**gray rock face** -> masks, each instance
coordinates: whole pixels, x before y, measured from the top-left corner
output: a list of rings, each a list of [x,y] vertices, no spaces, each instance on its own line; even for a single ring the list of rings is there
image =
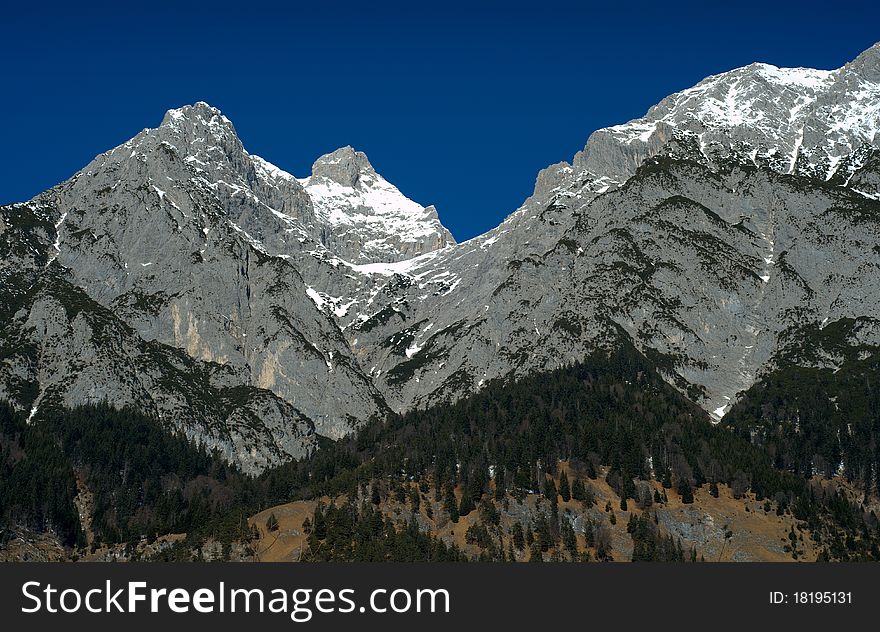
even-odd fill
[[[380,395],[349,357],[348,347],[332,318],[316,309],[294,259],[322,249],[301,222],[313,217],[308,198],[295,181],[265,193],[258,186],[244,187],[256,172],[228,120],[207,106],[201,105],[168,114],[157,134],[147,130],[128,144],[99,157],[81,173],[45,195],[64,217],[58,219],[57,262],[72,272],[73,282],[97,302],[113,310],[143,338],[183,349],[194,359],[228,365],[245,372],[249,384],[276,392],[312,419],[319,433],[336,438],[385,408]],[[262,240],[283,251],[280,256],[270,256]],[[287,200],[282,212],[269,205],[277,198]]]
[[[643,118],[594,133],[572,162],[549,166],[538,175],[534,193],[494,231],[457,245],[432,208],[411,202],[378,174],[364,154],[347,147],[317,159],[310,176],[301,180],[246,152],[228,119],[205,103],[169,111],[161,125],[98,157],[80,173],[26,204],[2,207],[0,230],[3,337],[0,358],[0,395],[24,410],[102,400],[138,406],[253,471],[312,450],[315,432],[338,438],[374,416],[463,397],[490,381],[558,367],[629,337],[664,370],[668,380],[717,417],[781,357],[833,366],[833,354],[803,354],[802,333],[843,322],[857,344],[880,345],[880,46],[836,71],[778,68],[759,63],[709,78],[653,107]]]
[[[380,270],[387,284],[372,295],[368,310],[358,303],[344,329],[391,405],[400,409],[461,397],[491,380],[559,366],[626,334],[667,369],[670,380],[717,417],[783,353],[793,331],[853,317],[875,318],[880,298],[876,268],[878,264],[877,149],[880,144],[880,96],[877,78],[879,46],[838,70],[781,69],[761,63],[712,77],[656,105],[644,118],[594,133],[573,162],[556,164],[539,173],[533,196],[497,229],[461,245]]]
[[[317,159],[312,167],[312,178],[326,178],[346,188],[354,188],[363,174],[373,175],[375,172],[366,155],[362,152],[356,151],[349,145]]]
[[[21,308],[6,312],[4,359],[4,396],[23,408],[40,409],[46,393],[60,393],[52,401],[66,406],[105,399],[120,406],[130,404],[167,419],[169,425],[223,450],[229,458],[251,471],[306,453],[314,444],[314,431],[336,438],[387,409],[380,393],[360,369],[332,316],[319,308],[301,275],[328,253],[303,222],[315,223],[311,200],[295,179],[272,184],[261,178],[257,162],[247,155],[228,120],[208,105],[200,104],[168,113],[162,125],[101,156],[74,177],[26,204],[4,207],[3,303]],[[202,412],[193,404],[185,416],[180,398],[168,410],[156,401],[171,397],[143,383],[127,390],[132,366],[145,357],[144,344],[170,354],[180,350],[191,366],[158,371],[161,384],[221,366],[223,394],[209,380],[199,392],[200,401],[216,404],[228,396],[234,404]],[[109,337],[93,336],[80,320],[63,321],[58,302],[65,291],[74,289],[120,333]],[[45,353],[44,338],[66,343]],[[45,286],[49,274],[64,280]],[[28,354],[16,353],[23,344]]]
[[[0,397],[30,411],[29,421],[36,419],[48,408],[106,401],[120,407],[132,406],[162,421],[170,430],[183,433],[254,473],[294,457],[304,456],[316,447],[314,423],[294,406],[268,390],[249,386],[247,373],[232,366],[196,360],[178,349],[142,338],[110,310],[94,301],[80,288],[71,283],[69,273],[46,254],[49,250],[45,237],[52,226],[45,212],[51,209],[22,206],[0,208],[3,224],[2,241],[3,259],[2,272],[4,299],[13,295],[14,301],[4,301],[3,326],[0,336]],[[37,257],[23,257],[12,246],[29,243]]]

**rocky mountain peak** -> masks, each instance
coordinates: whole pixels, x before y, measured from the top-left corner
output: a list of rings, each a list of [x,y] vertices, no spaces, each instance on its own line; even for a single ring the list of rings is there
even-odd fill
[[[219,109],[201,101],[191,105],[187,105],[167,111],[159,127],[151,132],[155,137],[172,145],[183,156],[190,156],[198,158],[207,163],[216,165],[219,161],[237,163],[237,168],[247,168],[246,153],[233,124]]]
[[[880,83],[880,41],[868,49],[863,52],[852,61],[843,67],[843,69],[852,71],[859,75],[865,80],[876,83]]]
[[[185,105],[178,108],[170,109],[166,112],[162,120],[161,126],[179,126],[183,125],[221,128],[234,132],[234,128],[231,121],[218,109],[203,101],[190,105]]]
[[[375,171],[365,153],[356,150],[350,146],[345,146],[322,156],[315,161],[312,167],[312,176],[318,178],[322,177],[327,178],[345,187],[354,187],[358,182],[361,176],[367,173],[375,175]]]

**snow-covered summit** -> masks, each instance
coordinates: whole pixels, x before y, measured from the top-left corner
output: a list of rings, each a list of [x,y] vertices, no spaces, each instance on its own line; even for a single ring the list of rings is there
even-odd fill
[[[804,68],[781,68],[765,63],[757,63],[708,77],[692,87],[671,95],[652,107],[644,117],[596,131],[574,161],[575,168],[624,181],[645,158],[657,152],[677,132],[696,135],[701,149],[707,156],[730,155],[768,165],[778,171],[831,179],[844,159],[866,145],[880,146],[880,47],[879,43],[836,71]]]
[[[345,251],[349,255],[342,258],[358,263],[398,261],[436,250],[455,243],[454,238],[440,222],[434,205],[423,206],[411,200],[375,171],[365,154],[347,146],[316,159],[309,177],[299,180],[311,199],[317,220],[327,227],[328,248],[335,251]]]

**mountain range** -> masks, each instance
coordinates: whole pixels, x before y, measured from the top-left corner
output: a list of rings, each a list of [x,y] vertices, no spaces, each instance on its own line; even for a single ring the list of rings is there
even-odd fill
[[[48,409],[103,402],[133,407],[254,473],[316,450],[320,435],[338,440],[374,418],[460,399],[497,380],[513,380],[576,363],[592,353],[631,343],[662,370],[662,377],[719,421],[761,379],[783,365],[837,368],[847,357],[872,358],[880,343],[880,43],[836,71],[753,65],[716,75],[661,101],[641,118],[593,133],[580,153],[538,173],[533,194],[494,230],[457,244],[432,207],[412,201],[376,172],[365,154],[346,146],[316,160],[308,177],[297,178],[246,150],[229,119],[205,102],[168,111],[158,126],[99,156],[71,178],[26,202],[0,206],[0,396],[34,421]]]

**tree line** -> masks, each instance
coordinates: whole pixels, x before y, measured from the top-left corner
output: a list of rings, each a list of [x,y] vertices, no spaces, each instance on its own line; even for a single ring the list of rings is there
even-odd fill
[[[192,543],[210,537],[224,541],[252,537],[245,518],[269,506],[294,500],[343,495],[356,498],[362,487],[391,494],[415,481],[453,518],[478,509],[486,499],[521,498],[530,493],[542,493],[560,461],[567,461],[578,474],[576,481],[559,481],[559,494],[584,496],[583,484],[603,466],[608,468],[607,481],[624,503],[645,502],[645,482],[654,479],[687,499],[698,486],[728,484],[737,496],[752,492],[758,500],[770,499],[808,525],[823,541],[829,559],[877,559],[877,518],[842,495],[818,489],[806,480],[802,459],[785,456],[799,454],[796,442],[786,449],[781,439],[756,441],[744,430],[757,424],[756,403],[749,403],[728,424],[712,425],[705,412],[668,385],[645,356],[626,343],[611,353],[596,353],[580,363],[516,381],[496,380],[465,400],[370,421],[358,432],[337,442],[321,439],[320,449],[307,459],[279,466],[252,478],[146,415],[102,405],[45,411],[32,425],[25,424],[23,415],[0,403],[0,517],[9,524],[26,524],[38,530],[54,529],[68,545],[82,544],[82,529],[73,503],[78,475],[95,495],[92,529],[99,541],[117,544],[174,532],[187,532]],[[365,511],[357,506],[342,518],[357,526]],[[665,544],[647,548],[666,560],[672,555]],[[866,398],[866,419],[872,415],[873,399]],[[634,525],[634,532],[647,533],[645,526]]]

